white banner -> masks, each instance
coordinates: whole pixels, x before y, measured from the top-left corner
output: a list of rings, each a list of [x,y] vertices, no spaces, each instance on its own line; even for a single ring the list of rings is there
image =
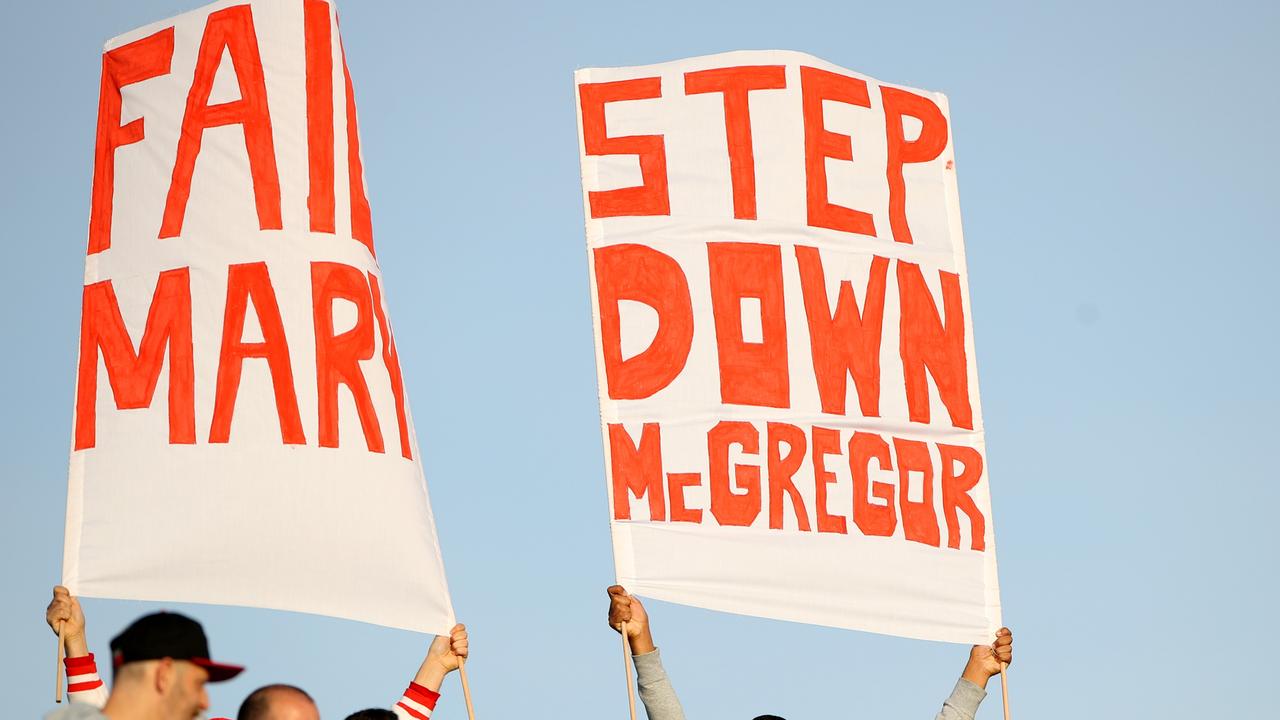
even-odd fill
[[[219,2],[108,41],[103,58],[69,487],[63,579],[74,593],[87,596],[247,605],[323,614],[432,633],[446,633],[454,619],[374,246],[361,160],[354,98],[333,7],[323,0]]]
[[[948,107],[943,95],[890,85],[798,52],[733,52],[643,67],[579,70],[576,75],[582,173],[613,543],[618,580],[634,593],[724,611],[952,642],[989,642],[1001,624],[994,538]]]

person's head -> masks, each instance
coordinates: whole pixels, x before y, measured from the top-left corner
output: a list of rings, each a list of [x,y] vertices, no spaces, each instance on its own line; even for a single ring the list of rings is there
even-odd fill
[[[785,720],[778,716],[774,715],[760,715],[752,720]]]
[[[378,708],[368,708],[370,709],[361,710],[351,714],[344,720],[398,720],[398,716],[393,712],[389,710]]]
[[[188,720],[195,717],[208,708],[209,702],[205,686],[209,678],[208,671],[192,663],[166,657],[158,660],[134,661],[115,670],[112,696],[117,699],[117,704],[126,703],[135,708],[148,708],[158,716],[174,720]]]
[[[250,694],[242,703],[237,714],[237,720],[319,720],[319,711],[312,698],[301,688],[284,684],[274,684],[259,688]]]
[[[115,706],[121,715],[140,714],[183,720],[196,717],[210,705],[204,684],[230,679],[242,671],[243,667],[216,663],[210,659],[207,639],[199,623],[179,614],[161,612],[140,618],[114,638],[111,643],[114,684],[109,703]]]

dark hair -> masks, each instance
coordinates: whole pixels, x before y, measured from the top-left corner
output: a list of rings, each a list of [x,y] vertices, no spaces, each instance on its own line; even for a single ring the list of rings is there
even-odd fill
[[[752,720],[785,720],[778,716],[774,715],[760,715]]]
[[[240,707],[237,714],[237,720],[268,720],[270,711],[271,696],[278,692],[291,692],[299,694],[314,705],[314,701],[310,695],[300,688],[285,684],[273,684],[258,688],[245,698]]]
[[[389,710],[378,708],[371,708],[358,711],[348,716],[345,720],[398,720],[398,716],[393,712]]]

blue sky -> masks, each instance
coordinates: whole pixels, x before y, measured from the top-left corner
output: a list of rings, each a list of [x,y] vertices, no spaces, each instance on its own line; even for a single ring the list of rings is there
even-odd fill
[[[825,3],[467,4],[343,3],[343,36],[359,102],[364,159],[381,262],[456,608],[473,630],[471,677],[479,717],[626,717],[618,644],[604,622],[604,587],[612,581],[579,184],[571,71],[578,67],[636,65],[735,49],[784,48],[804,51],[883,80],[948,93],[953,119],[1005,613],[1018,641],[1010,688],[1015,713],[1023,718],[1263,716],[1269,709],[1276,640],[1278,474],[1274,458],[1277,333],[1273,275],[1280,253],[1274,222],[1280,147],[1275,135],[1278,8],[1274,4],[958,3]],[[8,639],[0,667],[11,717],[35,717],[51,704],[54,645],[41,614],[59,574],[77,332],[101,46],[108,37],[197,6],[151,0],[128,3],[27,3],[7,10],[0,203],[11,260],[0,293],[2,395],[0,636]],[[652,602],[655,634],[690,718],[930,717],[962,669],[966,648],[728,615]],[[215,689],[213,714],[232,715],[244,694],[267,681],[294,682],[314,692],[327,718],[394,700],[419,663],[428,638],[350,622],[254,609],[189,606],[211,634],[214,654],[251,666],[245,676]],[[97,649],[150,604],[89,599],[90,643]],[[437,718],[465,718],[457,681],[448,681]],[[505,451],[497,453],[483,433],[497,417]],[[980,715],[999,717],[998,697]]]

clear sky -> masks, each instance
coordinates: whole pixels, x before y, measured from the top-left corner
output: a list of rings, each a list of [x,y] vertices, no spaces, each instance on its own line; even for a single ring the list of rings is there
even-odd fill
[[[1275,273],[1280,247],[1275,224],[1280,6],[1273,3],[694,3],[342,3],[343,37],[355,85],[378,248],[456,608],[473,633],[470,675],[479,718],[626,716],[619,644],[604,622],[605,588],[612,580],[571,79],[576,67],[636,65],[735,49],[797,49],[884,80],[948,93],[955,138],[1006,622],[1018,637],[1009,686],[1015,717],[1262,717],[1275,709],[1278,487]],[[0,293],[0,419],[4,440],[0,461],[0,675],[7,717],[34,717],[52,705],[54,642],[41,617],[60,567],[75,359],[101,47],[109,37],[199,5],[176,0],[7,4],[1,129],[0,203],[9,258]],[[931,718],[962,668],[967,648],[715,613],[651,601],[656,639],[690,718]],[[394,701],[417,667],[428,638],[356,623],[259,609],[187,606],[209,631],[215,656],[250,665],[243,677],[214,688],[212,713],[232,716],[245,693],[270,681],[297,683],[314,693],[326,718]],[[103,655],[111,635],[154,604],[86,599],[91,645]],[[459,686],[450,678],[436,718],[465,718]],[[999,697],[989,698],[979,716],[999,717]]]

